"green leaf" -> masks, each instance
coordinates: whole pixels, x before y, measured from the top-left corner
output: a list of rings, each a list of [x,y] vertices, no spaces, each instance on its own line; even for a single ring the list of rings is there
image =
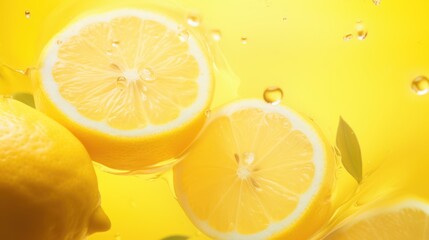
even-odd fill
[[[32,94],[28,93],[16,93],[12,95],[13,98],[21,102],[26,104],[31,107],[35,108],[34,98]]]
[[[362,159],[361,152],[359,144],[357,137],[351,127],[340,117],[337,133],[336,140],[336,144],[341,153],[342,164],[343,164],[345,168],[355,179],[359,184],[362,180]]]
[[[189,237],[181,235],[172,235],[174,236],[170,236],[160,239],[163,240],[185,240],[189,239]]]

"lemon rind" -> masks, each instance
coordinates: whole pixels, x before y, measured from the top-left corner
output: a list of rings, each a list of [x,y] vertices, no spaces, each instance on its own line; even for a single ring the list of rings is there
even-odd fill
[[[44,90],[50,99],[69,117],[75,122],[85,127],[101,133],[123,137],[130,137],[154,135],[173,130],[185,125],[192,120],[206,108],[211,99],[212,79],[211,68],[202,46],[198,41],[196,37],[189,33],[188,43],[190,54],[195,57],[200,69],[198,78],[198,92],[196,100],[193,104],[186,108],[182,109],[180,115],[174,120],[162,125],[149,125],[145,129],[126,130],[122,130],[111,127],[105,122],[94,121],[83,116],[77,111],[75,107],[63,98],[59,92],[58,87],[54,80],[52,73],[53,66],[58,60],[58,53],[60,46],[55,43],[59,40],[64,41],[77,34],[85,26],[92,23],[103,21],[109,21],[117,17],[128,16],[134,16],[146,20],[154,20],[167,26],[168,30],[179,33],[181,24],[165,16],[155,12],[137,9],[120,9],[94,15],[81,19],[67,27],[64,31],[51,39],[44,51],[45,60],[42,64],[41,69],[41,79]]]
[[[275,223],[271,223],[269,227],[264,230],[254,234],[242,234],[236,231],[224,233],[218,231],[210,226],[207,221],[203,221],[197,218],[186,200],[182,201],[182,206],[186,211],[191,220],[204,232],[210,236],[220,240],[257,240],[266,239],[288,230],[305,214],[305,210],[311,205],[322,187],[325,176],[327,166],[325,162],[327,157],[325,144],[322,139],[318,134],[316,129],[297,113],[291,109],[284,106],[278,106],[269,104],[260,100],[253,99],[249,100],[241,100],[226,106],[212,115],[206,125],[207,126],[218,118],[226,116],[231,116],[235,111],[251,108],[257,108],[262,110],[266,113],[279,113],[289,118],[292,125],[292,129],[296,129],[301,131],[307,136],[313,147],[314,155],[313,161],[315,166],[315,174],[312,182],[309,188],[305,193],[300,195],[300,201],[297,207],[288,217],[281,221]]]

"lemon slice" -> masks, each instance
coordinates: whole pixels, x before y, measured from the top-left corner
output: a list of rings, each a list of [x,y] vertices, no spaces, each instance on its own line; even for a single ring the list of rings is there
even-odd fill
[[[367,239],[374,240],[425,240],[429,239],[429,205],[420,201],[414,200],[406,200],[395,205],[374,210],[363,213],[342,224],[327,237],[323,239],[327,240],[363,240]]]
[[[319,224],[318,219],[329,206],[327,199],[332,183],[333,161],[328,150],[328,146],[313,123],[286,107],[273,105],[257,100],[242,100],[223,107],[212,115],[204,130],[183,160],[174,169],[175,191],[179,201],[188,216],[201,231],[216,239],[265,239],[282,235],[281,239],[305,239]],[[305,223],[310,217],[312,221]]]
[[[37,107],[69,128],[87,147],[93,159],[109,167],[124,170],[144,170],[164,160],[177,156],[195,136],[203,124],[204,112],[208,107],[212,97],[213,79],[207,51],[195,33],[184,28],[178,20],[165,16],[160,13],[135,9],[121,9],[96,14],[79,20],[67,27],[50,41],[42,54],[39,74],[36,74],[36,103]]]

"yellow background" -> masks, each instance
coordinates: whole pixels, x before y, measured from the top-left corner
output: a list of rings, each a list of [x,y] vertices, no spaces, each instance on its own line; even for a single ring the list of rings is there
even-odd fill
[[[283,103],[311,116],[322,128],[333,144],[340,114],[353,127],[359,139],[362,152],[365,179],[354,198],[354,206],[344,210],[344,215],[350,214],[375,199],[381,203],[409,196],[423,198],[429,202],[429,155],[427,151],[429,140],[429,94],[419,96],[411,90],[411,80],[420,75],[429,76],[429,0],[404,1],[382,0],[378,7],[370,0],[300,0],[179,0],[167,3],[183,12],[201,15],[204,33],[209,35],[211,29],[219,29],[223,35],[218,45],[233,72],[228,71],[226,76],[222,75],[217,88],[215,106],[232,98],[255,97],[260,99],[265,88],[273,85],[281,87],[284,93]],[[205,238],[191,224],[173,197],[167,176],[156,180],[148,180],[149,177],[127,177],[113,175],[97,170],[103,206],[112,220],[112,228],[109,232],[92,235],[89,240],[120,240],[160,239],[170,235],[184,235],[199,239]],[[0,93],[23,92],[30,91],[29,80],[10,70],[35,66],[42,47],[55,31],[75,17],[75,13],[107,2],[99,0],[66,1],[56,0],[21,0],[17,1],[0,1],[0,64]],[[352,192],[355,187],[349,177],[340,176],[336,196]],[[355,25],[361,20],[369,34],[363,41],[357,39]],[[344,41],[343,37],[349,33],[355,36],[349,41]],[[28,20],[24,14],[27,9],[32,12]],[[247,37],[247,44],[242,44],[241,37]],[[234,75],[240,80],[240,86],[235,90],[237,80]],[[340,200],[349,197],[344,196],[334,203],[340,205]]]

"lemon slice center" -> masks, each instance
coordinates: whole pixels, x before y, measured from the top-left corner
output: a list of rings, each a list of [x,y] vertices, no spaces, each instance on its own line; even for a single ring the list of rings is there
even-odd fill
[[[252,172],[253,172],[253,168],[252,163],[254,162],[255,158],[255,157],[254,153],[250,152],[246,152],[242,154],[241,155],[237,154],[234,155],[235,158],[237,163],[238,163],[237,171],[236,173],[238,178],[242,180],[246,180],[250,178],[251,178]]]

